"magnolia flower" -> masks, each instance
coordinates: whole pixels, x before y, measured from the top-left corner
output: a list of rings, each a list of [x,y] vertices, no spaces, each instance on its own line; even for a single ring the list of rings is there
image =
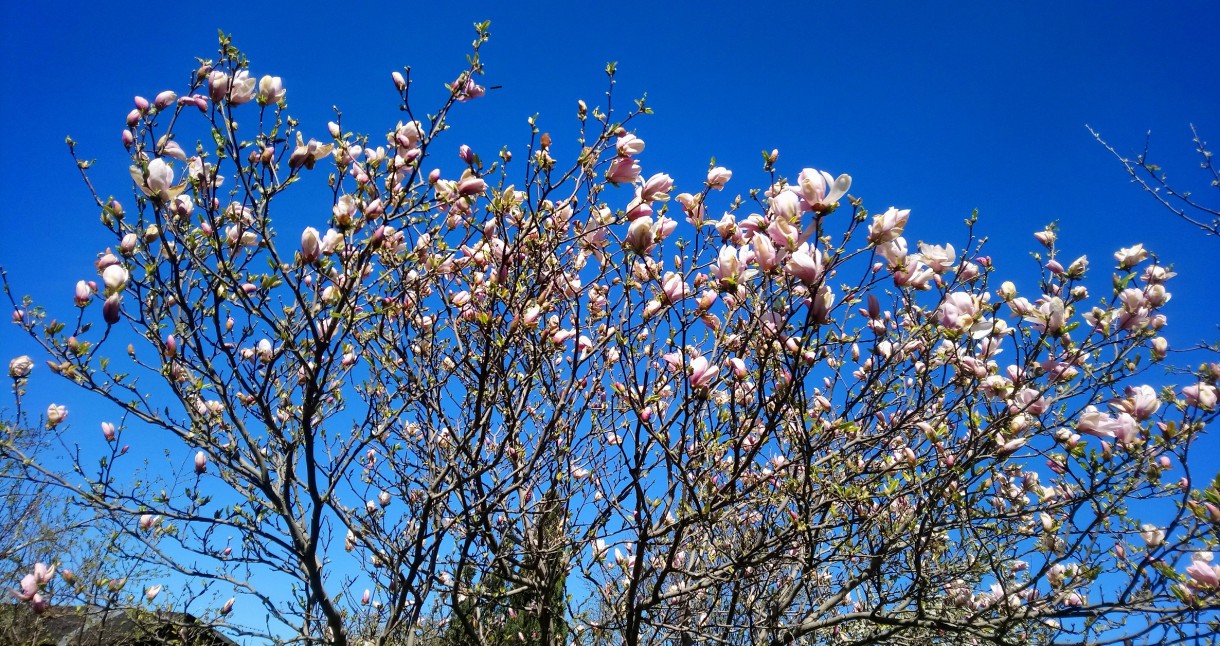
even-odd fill
[[[130,175],[143,193],[162,202],[167,202],[176,198],[185,188],[185,184],[173,185],[174,175],[172,167],[161,158],[155,158],[147,164],[146,170],[135,164],[129,167]]]
[[[1185,569],[1186,573],[1192,580],[1194,584],[1207,588],[1220,588],[1220,566],[1212,565],[1213,553],[1200,551],[1192,554],[1192,564]]]
[[[120,319],[121,311],[122,293],[115,293],[108,297],[103,304],[103,318],[106,323],[110,325],[115,325]]]
[[[657,201],[664,201],[669,199],[668,192],[673,188],[673,180],[669,175],[662,173],[658,173],[649,178],[643,185],[639,191],[639,195],[641,202],[646,203]]]
[[[1148,255],[1142,244],[1137,244],[1133,246],[1121,249],[1113,255],[1121,269],[1130,269],[1146,259]]]
[[[673,304],[678,302],[685,298],[689,291],[689,286],[684,282],[681,274],[674,272],[666,272],[662,282],[662,290],[668,303]]]
[[[302,232],[301,243],[301,260],[303,264],[311,264],[317,260],[321,254],[321,241],[319,231],[312,227],[308,227]]]
[[[760,270],[764,272],[769,272],[775,269],[779,265],[780,259],[774,246],[769,237],[761,235],[757,235],[753,237],[752,242],[754,257]]]
[[[632,250],[641,255],[645,255],[650,250],[654,243],[655,237],[652,218],[646,216],[635,219],[631,222],[628,229],[627,235],[623,242],[625,247]]]
[[[689,379],[692,388],[701,388],[709,386],[715,379],[719,371],[719,368],[709,363],[707,359],[700,355],[690,360],[690,364],[691,373]]]
[[[725,246],[719,251],[717,264],[711,268],[711,275],[719,280],[721,289],[733,289],[742,281],[747,280],[758,272],[752,269],[745,269],[745,260],[746,250],[730,246]]]
[[[48,429],[53,429],[66,419],[69,410],[64,405],[50,404],[46,411],[46,425]]]
[[[950,269],[956,260],[956,256],[954,248],[950,243],[943,246],[926,244],[921,241],[918,246],[920,251],[920,260],[925,264],[935,273],[940,274]]]
[[[808,243],[803,243],[789,257],[784,269],[807,286],[813,286],[820,281],[824,273],[823,258],[822,252],[815,247],[811,247]]]
[[[466,169],[458,183],[457,190],[460,195],[469,196],[482,194],[486,189],[486,182],[475,174],[471,169]]]
[[[869,230],[868,241],[874,245],[878,245],[898,239],[902,234],[909,218],[910,209],[899,210],[891,206],[885,213],[875,215]]]
[[[771,198],[770,201],[771,212],[776,219],[790,222],[795,221],[800,217],[801,209],[800,197],[794,193],[787,191],[783,191]]]
[[[1155,389],[1147,385],[1127,387],[1126,392],[1127,397],[1113,404],[1120,410],[1131,415],[1137,420],[1148,420],[1160,407],[1159,397]]]
[[[116,264],[107,267],[103,270],[102,275],[103,280],[108,292],[113,293],[121,291],[125,286],[130,277],[128,272],[122,265]]]
[[[94,289],[88,282],[81,280],[76,283],[74,294],[74,301],[77,306],[82,308],[88,306],[92,300],[94,295]]]
[[[1164,542],[1166,535],[1165,531],[1151,524],[1143,524],[1141,527],[1140,535],[1149,549],[1154,549],[1160,546]]]
[[[836,206],[839,199],[849,190],[851,183],[851,176],[843,174],[833,180],[828,172],[807,168],[802,170],[798,177],[799,192],[810,210],[820,214],[828,212]]]
[[[628,156],[614,158],[605,175],[606,180],[616,185],[630,183],[640,176],[641,168],[635,160]]]
[[[24,379],[32,372],[34,365],[32,358],[27,355],[23,355],[11,359],[9,365],[9,376],[14,379]]]
[[[717,166],[709,170],[707,177],[706,184],[709,188],[720,190],[725,186],[732,176],[732,171],[726,168]]]
[[[980,303],[974,295],[966,292],[955,292],[946,296],[940,308],[941,323],[946,326],[958,330],[965,330],[970,328],[975,322],[980,312]]]
[[[1217,388],[1213,385],[1205,383],[1199,383],[1182,387],[1182,393],[1188,406],[1192,406],[1209,411],[1215,409],[1217,402]]]
[[[196,474],[202,474],[206,472],[208,459],[207,458],[207,454],[201,450],[195,455],[194,462],[195,470]]]
[[[625,134],[617,139],[616,146],[616,151],[620,157],[628,157],[640,154],[645,149],[645,141],[632,134]]]
[[[289,159],[289,167],[295,169],[303,166],[307,169],[312,170],[317,162],[329,155],[334,149],[334,144],[322,144],[316,140],[311,139],[306,143],[301,132],[297,132],[297,144]]]
[[[283,86],[281,77],[266,75],[259,80],[258,87],[258,97],[259,103],[263,105],[277,103],[285,97],[286,91]]]
[[[145,596],[148,601],[153,601],[157,595],[161,592],[162,586],[160,585],[155,585],[146,589]]]
[[[255,97],[256,80],[249,76],[248,70],[239,70],[231,77],[223,71],[215,70],[209,76],[209,93],[212,100],[218,102],[228,99],[231,105],[240,105],[250,101]]]

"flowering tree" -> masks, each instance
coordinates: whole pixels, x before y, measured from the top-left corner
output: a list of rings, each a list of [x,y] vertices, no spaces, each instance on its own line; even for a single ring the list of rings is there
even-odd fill
[[[1036,234],[1042,273],[1018,289],[982,253],[972,217],[955,244],[908,243],[906,210],[867,211],[847,176],[780,166],[777,152],[765,154],[759,187],[728,196],[736,174],[717,165],[692,182],[642,170],[646,142],[629,129],[647,109],[641,100],[628,112],[578,103],[575,158],[565,159],[536,125],[523,156],[504,149],[491,164],[456,140],[461,173],[430,171],[456,106],[483,96],[479,51],[488,27],[479,24],[472,57],[433,116],[416,118],[408,74],[392,74],[405,119],[376,137],[349,133],[339,119],[314,132],[290,117],[281,79],[255,76],[228,40],[187,87],[136,100],[123,133],[136,192],[128,206],[94,192],[112,245],[96,257],[97,279],[77,283],[75,319],[64,323],[28,302],[15,302],[14,321],[46,347],[54,374],[113,403],[124,423],[104,423],[96,442],[117,446],[130,424],[153,428],[180,459],[181,476],[161,492],[120,477],[123,453],[114,450],[80,491],[88,504],[112,515],[188,581],[178,593],[200,604],[220,593],[215,622],[230,620],[236,603],[268,616],[264,626],[233,622],[233,631],[302,643],[624,644],[957,643],[1188,641],[1215,629],[1220,570],[1211,560],[1220,516],[1220,482],[1189,470],[1192,445],[1216,415],[1216,363],[1171,386],[1148,368],[1166,357],[1164,306],[1173,274],[1139,245],[1121,249],[1103,271],[1114,286],[1100,296],[1089,291],[1089,261],[1065,255],[1051,227]],[[283,203],[293,184],[327,181],[329,219],[291,226]],[[68,411],[52,404],[46,427],[63,426]]]

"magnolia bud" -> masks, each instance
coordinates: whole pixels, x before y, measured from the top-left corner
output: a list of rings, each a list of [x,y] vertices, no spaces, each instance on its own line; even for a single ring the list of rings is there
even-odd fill
[[[94,292],[87,281],[81,280],[76,284],[74,297],[75,303],[78,307],[85,307],[91,302]]]
[[[107,324],[112,325],[119,322],[121,312],[120,308],[122,297],[120,293],[115,293],[106,299],[103,305],[103,318]]]
[[[159,110],[163,110],[176,102],[178,98],[175,92],[171,90],[165,90],[157,95],[154,100],[154,104]]]
[[[207,454],[200,449],[195,456],[194,460],[195,470],[196,474],[202,474],[206,472],[207,466]]]
[[[138,242],[138,236],[134,233],[128,233],[123,238],[118,249],[122,255],[128,257],[134,253]]]
[[[116,438],[116,429],[113,423],[107,422],[103,422],[101,424],[101,428],[105,440],[112,443]]]
[[[403,91],[406,89],[407,85],[406,81],[403,75],[397,71],[392,72],[392,79],[395,86],[399,91]]]

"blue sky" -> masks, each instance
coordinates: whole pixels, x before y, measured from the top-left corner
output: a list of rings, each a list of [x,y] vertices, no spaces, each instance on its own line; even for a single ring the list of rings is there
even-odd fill
[[[1087,132],[1089,123],[1122,152],[1137,152],[1151,129],[1153,154],[1175,183],[1209,193],[1190,140],[1189,123],[1220,143],[1220,84],[1215,82],[1220,5],[1212,2],[1140,3],[790,3],[764,7],[762,3],[322,3],[305,0],[284,11],[255,1],[232,5],[5,2],[0,6],[1,118],[7,138],[0,160],[0,217],[5,233],[0,259],[16,288],[68,317],[75,281],[93,277],[92,261],[107,243],[95,209],[63,142],[70,134],[83,157],[99,160],[91,176],[101,192],[130,202],[128,162],[118,139],[133,97],[184,86],[197,57],[214,57],[218,28],[230,33],[253,62],[253,73],[282,76],[292,113],[321,138],[337,104],[348,130],[382,132],[400,118],[389,73],[410,64],[422,106],[434,105],[464,63],[476,20],[491,20],[492,42],[484,49],[485,85],[503,86],[457,112],[452,143],[475,142],[486,160],[505,143],[520,152],[528,141],[527,117],[536,113],[560,146],[576,137],[575,100],[604,105],[604,63],[618,61],[618,105],[645,92],[656,114],[634,124],[649,146],[642,160],[645,173],[669,172],[681,191],[699,186],[711,157],[737,172],[730,190],[763,185],[759,151],[779,148],[781,172],[792,177],[806,165],[854,176],[852,190],[872,212],[891,205],[913,209],[908,239],[956,243],[964,237],[962,221],[976,208],[1001,274],[1032,286],[1032,232],[1057,219],[1067,259],[1086,253],[1094,260],[1096,290],[1107,288],[1111,252],[1141,241],[1178,270],[1167,335],[1177,348],[1217,336],[1212,256],[1220,246],[1177,221],[1131,184],[1121,166]],[[1,355],[38,354],[33,344],[8,326],[0,327]],[[77,426],[94,434],[102,415],[68,399]],[[38,411],[54,394],[43,368],[30,404]],[[328,207],[311,216],[315,227],[323,224]]]
[[[946,239],[976,207],[997,260],[1029,267],[1030,232],[1047,221],[1060,220],[1066,249],[1101,261],[1114,249],[1141,240],[1180,270],[1169,315],[1178,346],[1212,335],[1217,318],[1206,294],[1211,252],[1218,248],[1168,216],[1130,184],[1121,167],[1086,131],[1090,123],[1123,152],[1136,152],[1151,129],[1154,155],[1178,182],[1204,189],[1187,124],[1196,123],[1204,136],[1220,137],[1220,87],[1214,81],[1220,5],[1213,3],[1090,3],[952,4],[916,7],[903,3],[795,3],[767,8],[755,3],[654,3],[630,7],[614,3],[295,3],[289,12],[246,1],[237,12],[169,2],[150,8],[84,3],[4,3],[0,118],[9,131],[8,154],[0,156],[0,214],[8,239],[0,259],[21,289],[45,298],[68,296],[102,243],[94,209],[62,142],[70,134],[84,157],[99,159],[93,176],[102,192],[124,197],[130,190],[119,134],[132,97],[183,84],[197,57],[214,57],[217,29],[225,29],[254,62],[254,71],[283,76],[293,113],[321,135],[337,104],[351,129],[380,132],[399,117],[387,74],[411,64],[423,106],[460,70],[477,19],[491,19],[493,39],[485,51],[486,85],[504,86],[457,115],[457,135],[491,156],[503,143],[522,149],[529,138],[524,119],[537,112],[558,143],[575,137],[575,99],[600,103],[606,61],[619,61],[619,105],[646,91],[656,115],[636,124],[649,146],[644,171],[669,171],[682,191],[700,179],[710,157],[738,172],[738,188],[762,184],[758,151],[780,148],[782,171],[791,174],[808,165],[854,176],[853,190],[872,211],[892,205],[913,209],[909,238]],[[21,349],[6,330],[0,343]]]

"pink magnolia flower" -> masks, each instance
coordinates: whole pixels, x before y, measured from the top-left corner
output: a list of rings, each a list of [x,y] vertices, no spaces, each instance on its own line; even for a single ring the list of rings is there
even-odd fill
[[[798,220],[801,213],[801,206],[800,197],[794,193],[789,191],[782,191],[770,199],[770,208],[773,218],[786,221],[790,223]]]
[[[629,224],[627,235],[623,243],[625,247],[641,255],[645,255],[652,248],[655,238],[655,233],[653,229],[653,221],[651,217],[645,216],[634,220]]]
[[[26,575],[22,578],[19,590],[12,590],[11,594],[20,600],[29,602],[34,600],[40,589],[35,575],[31,573]]]
[[[1142,524],[1140,530],[1140,535],[1149,549],[1154,549],[1163,544],[1167,533],[1163,529],[1151,524]]]
[[[302,133],[298,131],[296,147],[289,157],[289,168],[296,169],[302,166],[311,171],[317,162],[331,154],[334,149],[334,144],[323,144],[314,139],[305,141]]]
[[[486,189],[486,182],[475,174],[471,169],[466,169],[458,183],[457,190],[460,195],[466,196],[470,196],[482,194]]]
[[[154,104],[160,111],[174,104],[178,100],[178,96],[173,90],[165,90],[156,95],[154,100]]]
[[[689,292],[689,287],[683,279],[681,274],[674,272],[666,272],[662,284],[662,289],[667,301],[671,304],[677,303],[685,298]]]
[[[795,278],[799,280],[807,286],[813,286],[821,280],[824,272],[824,260],[822,252],[815,247],[811,247],[807,242],[797,248],[789,257],[784,269]]]
[[[711,169],[708,173],[706,184],[709,188],[720,190],[725,186],[732,176],[732,171],[726,168],[717,166]]]
[[[250,76],[248,70],[239,70],[231,77],[223,71],[215,70],[209,76],[209,93],[213,102],[219,102],[226,99],[233,105],[239,105],[249,102],[255,97],[256,85],[256,80]]]
[[[48,429],[53,429],[65,420],[68,414],[68,409],[65,405],[50,404],[46,411],[46,425]]]
[[[836,206],[838,201],[849,190],[851,183],[851,176],[842,173],[838,178],[833,179],[829,173],[805,167],[798,176],[798,185],[800,194],[810,210],[820,214],[828,212]]]
[[[661,172],[650,177],[643,185],[639,192],[640,200],[645,203],[656,201],[664,201],[669,199],[668,192],[673,188],[673,179],[668,175]]]
[[[1141,244],[1137,244],[1131,247],[1121,249],[1113,255],[1118,264],[1121,269],[1131,269],[1147,258],[1148,254]]]
[[[208,459],[207,454],[201,450],[196,453],[194,460],[194,465],[196,474],[202,474],[206,472]]]
[[[258,81],[258,97],[259,103],[264,105],[277,103],[283,99],[286,94],[281,77],[275,76],[265,75]]]
[[[102,275],[103,281],[109,293],[113,293],[121,291],[125,286],[129,279],[129,273],[121,264],[115,264],[107,267],[103,270]]]
[[[826,285],[822,285],[812,299],[810,305],[814,316],[817,321],[823,323],[829,322],[830,318],[830,314],[836,297],[830,287]]]
[[[703,388],[709,386],[715,379],[719,372],[719,368],[711,364],[704,356],[700,355],[690,360],[689,364],[691,371],[689,378],[692,388]]]
[[[14,379],[24,379],[31,373],[34,367],[34,361],[27,354],[11,359],[9,365],[9,376]]]
[[[312,227],[308,227],[302,232],[301,243],[301,260],[303,264],[311,264],[317,260],[321,254],[321,239],[318,230]]]
[[[136,184],[144,194],[164,202],[168,202],[176,198],[185,188],[185,184],[174,185],[174,175],[172,167],[161,158],[156,158],[149,162],[145,170],[136,164],[129,168],[130,174]]]
[[[645,148],[645,141],[632,134],[625,134],[617,139],[616,148],[617,154],[621,157],[629,157],[640,154]]]
[[[607,181],[617,185],[631,183],[640,176],[641,168],[635,160],[627,155],[613,160],[605,176]]]
[[[1186,573],[1196,585],[1211,589],[1220,588],[1220,566],[1212,565],[1213,557],[1212,552],[1195,552],[1192,556],[1192,564],[1185,569]]]
[[[1217,401],[1217,390],[1215,386],[1205,383],[1198,383],[1186,386],[1181,389],[1187,405],[1210,411],[1216,407]]]
[[[120,320],[121,314],[122,293],[115,293],[107,298],[103,304],[103,318],[106,323],[110,325],[114,325]]]
[[[980,304],[978,299],[972,294],[965,292],[955,292],[946,296],[945,301],[941,304],[940,313],[941,323],[947,327],[961,331],[967,330],[973,325],[980,312]]]
[[[920,260],[925,264],[935,273],[940,274],[949,270],[956,261],[956,256],[954,248],[950,243],[943,246],[925,244],[927,243],[919,242]]]
[[[745,257],[749,251],[731,246],[723,246],[719,252],[717,264],[712,267],[711,275],[719,281],[721,289],[733,289],[741,282],[749,279],[758,272],[753,269],[746,269]]]
[[[1147,385],[1127,387],[1126,392],[1126,398],[1120,400],[1114,404],[1117,409],[1129,414],[1137,420],[1143,421],[1151,417],[1160,407],[1159,397],[1155,389]]]
[[[753,256],[759,268],[762,272],[770,272],[779,266],[780,258],[771,240],[767,236],[757,235],[752,238]]]
[[[54,576],[56,567],[54,565],[48,566],[41,562],[37,562],[34,567],[33,574],[35,580],[39,586],[44,586],[50,583]]]
[[[902,234],[909,218],[910,210],[906,209],[901,210],[891,207],[884,213],[875,215],[869,230],[868,242],[878,245],[898,239]]]
[[[472,78],[464,75],[458,82],[454,84],[454,91],[456,94],[456,101],[463,102],[481,97],[485,95],[486,90],[483,86],[476,84]]]

